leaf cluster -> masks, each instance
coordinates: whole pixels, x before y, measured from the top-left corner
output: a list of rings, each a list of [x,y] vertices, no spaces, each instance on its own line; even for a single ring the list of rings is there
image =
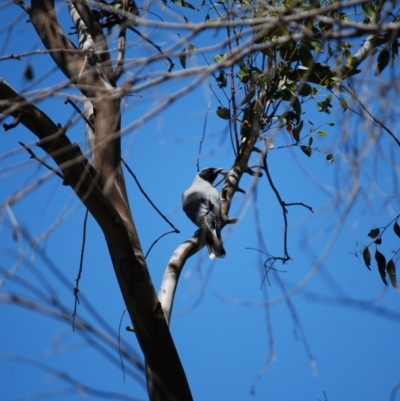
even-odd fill
[[[290,133],[295,144],[300,143],[304,126],[302,118],[303,113],[302,106],[306,103],[314,103],[317,113],[330,114],[336,99],[344,112],[348,110],[347,99],[341,94],[344,90],[343,80],[361,72],[357,68],[362,60],[358,52],[351,54],[355,44],[344,39],[333,40],[329,38],[337,36],[337,29],[343,24],[362,21],[366,26],[379,22],[395,21],[394,5],[387,5],[384,13],[381,6],[367,2],[353,6],[339,5],[333,2],[316,0],[311,2],[302,1],[294,4],[290,1],[272,1],[262,2],[246,0],[238,2],[234,1],[221,4],[226,13],[216,11],[217,17],[214,21],[254,20],[266,20],[252,24],[250,33],[235,27],[227,27],[228,37],[233,36],[238,38],[235,47],[231,44],[228,52],[224,54],[218,53],[212,58],[215,63],[222,64],[229,60],[230,54],[241,47],[241,40],[252,44],[252,51],[237,61],[231,69],[231,79],[235,79],[235,93],[245,92],[239,104],[233,99],[234,93],[226,94],[229,104],[220,106],[233,109],[229,114],[242,124],[249,124],[248,116],[260,91],[267,90],[264,112],[258,114],[261,129],[263,134],[280,124]],[[381,74],[391,60],[396,60],[398,48],[397,34],[379,35],[373,43],[377,57],[376,74]],[[220,69],[219,76],[214,77],[219,88],[226,88],[228,71]],[[300,149],[309,157],[312,153],[311,143],[298,145]],[[296,21],[290,24],[280,23],[285,18]],[[296,13],[305,17],[294,18]],[[366,35],[364,31],[355,35]],[[334,158],[330,155],[328,161]]]
[[[395,251],[390,259],[387,262],[387,259],[382,252],[379,251],[378,246],[382,244],[382,237],[387,228],[392,224],[390,222],[387,226],[382,229],[378,228],[371,229],[368,235],[373,241],[372,243],[365,247],[362,252],[362,256],[365,264],[368,269],[371,270],[371,252],[370,248],[375,247],[374,259],[375,259],[380,276],[384,284],[388,285],[386,277],[388,275],[391,283],[394,288],[398,291],[398,287],[396,275],[396,266],[394,260],[394,256],[399,252],[400,248]],[[393,223],[393,231],[396,236],[400,238],[400,227],[398,223],[396,219]]]

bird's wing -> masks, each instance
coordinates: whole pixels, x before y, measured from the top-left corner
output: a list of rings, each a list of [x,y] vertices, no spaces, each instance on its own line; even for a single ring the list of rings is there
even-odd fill
[[[220,207],[219,204],[219,195],[217,190],[210,184],[202,180],[200,182],[196,182],[183,193],[182,198],[182,205],[183,209],[190,219],[197,225],[201,216],[205,215],[207,212],[212,211],[215,215],[219,214]]]

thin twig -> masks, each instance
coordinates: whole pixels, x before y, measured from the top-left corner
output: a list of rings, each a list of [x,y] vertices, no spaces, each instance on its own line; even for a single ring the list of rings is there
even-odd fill
[[[44,166],[49,170],[52,171],[52,172],[63,180],[65,181],[65,178],[62,173],[61,173],[49,165],[43,160],[36,155],[29,147],[22,142],[19,142],[20,145],[25,149],[26,149],[29,154],[30,154],[31,158],[36,160]]]
[[[373,115],[356,95],[354,90],[353,91],[352,89],[350,93],[360,106],[374,122],[388,133],[394,140],[397,144],[399,146],[400,146],[400,142],[392,131],[388,128],[379,120]]]
[[[285,206],[301,206],[306,208],[312,212],[313,214],[314,212],[312,207],[301,202],[295,202],[293,203],[285,203]]]
[[[73,318],[72,322],[72,326],[73,332],[75,329],[75,318],[77,314],[77,305],[80,303],[78,295],[79,291],[79,284],[83,269],[83,263],[85,246],[86,238],[86,233],[88,214],[88,209],[86,209],[83,225],[83,234],[80,259],[78,274],[76,279],[75,280],[76,284],[74,290],[74,297],[75,299],[74,304],[74,308],[72,316]]]
[[[94,133],[94,127],[93,125],[82,112],[76,104],[68,97],[67,97],[64,103],[66,104],[69,103],[73,107],[89,126],[93,131]]]
[[[174,230],[172,231],[170,231],[163,234],[156,239],[152,244],[145,255],[145,259],[147,259],[147,257],[154,246],[160,239],[167,235],[172,233],[176,233],[178,231]]]
[[[272,180],[269,170],[267,162],[267,156],[268,152],[266,152],[263,161],[263,169],[265,172],[269,183],[282,209],[284,221],[284,252],[285,258],[284,256],[283,263],[292,258],[288,255],[287,244],[288,225],[287,216],[288,211],[287,208],[289,206],[302,206],[310,210],[313,214],[313,208],[301,202],[297,202],[287,203],[283,201],[281,197]],[[281,258],[274,258],[279,260]]]
[[[291,259],[288,253],[287,246],[287,234],[288,230],[287,213],[286,205],[284,201],[282,199],[272,180],[267,163],[267,156],[268,152],[265,152],[265,155],[263,159],[263,170],[265,171],[269,184],[271,187],[282,209],[283,216],[284,222],[284,254],[286,259],[287,257],[287,260]]]
[[[204,122],[202,136],[199,145],[199,151],[197,159],[197,171],[200,171],[200,167],[199,164],[201,155],[202,147],[204,141],[207,123],[208,116],[212,100],[213,94],[212,92],[208,105],[207,106]]]
[[[127,28],[134,32],[144,40],[153,46],[167,59],[170,64],[168,68],[168,72],[171,72],[175,64],[172,61],[162,50],[160,46],[159,46],[150,39],[142,34],[141,32],[136,29],[132,27],[129,27]]]
[[[132,176],[136,183],[140,191],[145,197],[160,216],[173,228],[174,232],[179,233],[181,232],[164,216],[164,215],[155,205],[143,189],[140,184],[137,178],[133,172],[124,160],[124,159],[121,158],[121,160],[124,165]]]

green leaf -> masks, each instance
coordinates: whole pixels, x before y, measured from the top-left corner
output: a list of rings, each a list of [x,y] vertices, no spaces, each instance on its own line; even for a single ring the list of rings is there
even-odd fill
[[[371,259],[371,255],[369,250],[367,246],[363,251],[362,256],[363,254],[363,259],[366,266],[370,271],[371,269],[370,270]]]
[[[309,138],[309,142],[308,146],[311,147],[313,143],[313,137],[311,137]]]
[[[216,111],[216,112],[219,117],[223,119],[228,120],[230,119],[230,113],[229,109],[225,107],[221,107],[219,106]]]
[[[333,95],[331,94],[329,95],[328,95],[324,102],[328,105],[327,106],[331,105],[331,100]]]
[[[381,278],[385,285],[388,285],[386,279],[386,260],[384,255],[377,250],[376,249],[375,255],[375,259],[377,263],[378,267],[378,270],[380,274]]]
[[[292,63],[290,62],[295,62],[299,61],[299,57],[298,52],[296,46],[293,42],[287,42],[289,43],[283,45],[279,47],[279,51],[280,55],[283,60]]]
[[[342,99],[341,97],[340,102],[341,107],[342,105],[343,111],[345,111],[349,108],[348,107],[346,100],[343,98]]]
[[[398,292],[398,288],[396,276],[396,269],[395,264],[392,259],[388,261],[386,268],[386,270],[389,276],[392,285]]]
[[[217,55],[213,57],[213,60],[217,63],[221,62],[226,60],[228,56],[227,54],[217,54]]]
[[[379,228],[377,228],[370,230],[370,232],[368,234],[369,237],[373,239],[377,238],[380,233],[380,232]]]
[[[195,48],[195,46],[191,44],[189,44],[187,50],[188,55],[189,57],[192,56]]]
[[[365,16],[372,20],[375,18],[375,13],[372,4],[369,2],[362,4],[362,10]]]
[[[378,238],[374,241],[377,245],[381,245],[382,243],[382,237],[381,237],[379,238]]]
[[[181,64],[184,69],[186,68],[186,48],[182,50],[179,54],[179,59]]]
[[[380,53],[377,60],[378,63],[375,72],[375,76],[376,76],[380,75],[382,71],[386,68],[389,63],[390,59],[390,51],[385,47]]]
[[[184,0],[172,0],[173,3],[179,6],[190,8],[194,10],[195,10],[195,7],[191,4],[188,2]]]
[[[261,53],[269,57],[269,58],[273,58],[274,56],[273,51],[272,53],[271,49],[267,48],[263,48],[262,50],[261,48]]]
[[[300,96],[304,97],[308,96],[312,94],[312,89],[311,85],[310,85],[306,83],[301,83],[298,87],[298,89],[297,90]]]
[[[324,101],[318,102],[317,103],[317,107],[318,111],[328,113],[326,114],[330,114],[330,112],[329,108],[332,108],[331,102],[332,96],[332,94],[331,94],[327,96],[327,97]]]
[[[308,46],[304,42],[300,42],[299,51],[299,57],[301,62],[303,66],[308,67],[309,67],[312,65],[313,57],[311,52],[310,51]]]
[[[346,49],[345,48],[344,52],[343,52],[346,58],[347,64],[349,66],[351,66],[352,60],[352,55],[350,51]]]
[[[298,142],[300,141],[300,133],[303,127],[303,121],[301,121],[299,125],[295,126],[292,131],[292,135],[295,141]]]
[[[334,126],[336,124],[333,122],[327,122],[329,123],[325,123],[330,126]]]
[[[328,137],[328,134],[324,131],[319,130],[318,132],[317,130],[318,135],[322,137]]]
[[[301,106],[300,102],[297,97],[293,96],[292,96],[290,104],[291,102],[293,109],[294,110],[296,114],[297,120],[300,120],[301,112]]]
[[[332,154],[328,154],[327,153],[326,158],[327,161],[332,163],[334,160],[333,156]]]
[[[316,40],[312,41],[310,41],[309,44],[313,49],[319,52],[322,52],[323,51],[321,42],[320,42]]]
[[[311,157],[312,151],[312,149],[308,146],[300,146],[301,150],[309,157]]]
[[[400,237],[400,227],[398,223],[397,222],[396,220],[393,226],[394,231],[397,236]]]

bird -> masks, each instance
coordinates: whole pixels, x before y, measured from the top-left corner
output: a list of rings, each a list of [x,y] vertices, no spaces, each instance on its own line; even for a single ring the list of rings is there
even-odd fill
[[[207,246],[210,259],[223,258],[226,254],[221,237],[221,224],[222,226],[220,198],[218,191],[212,185],[218,174],[225,170],[222,168],[213,168],[209,167],[203,169],[197,173],[191,186],[183,192],[182,199],[182,206],[184,211],[192,222],[199,228],[200,235],[204,236],[205,241]]]

